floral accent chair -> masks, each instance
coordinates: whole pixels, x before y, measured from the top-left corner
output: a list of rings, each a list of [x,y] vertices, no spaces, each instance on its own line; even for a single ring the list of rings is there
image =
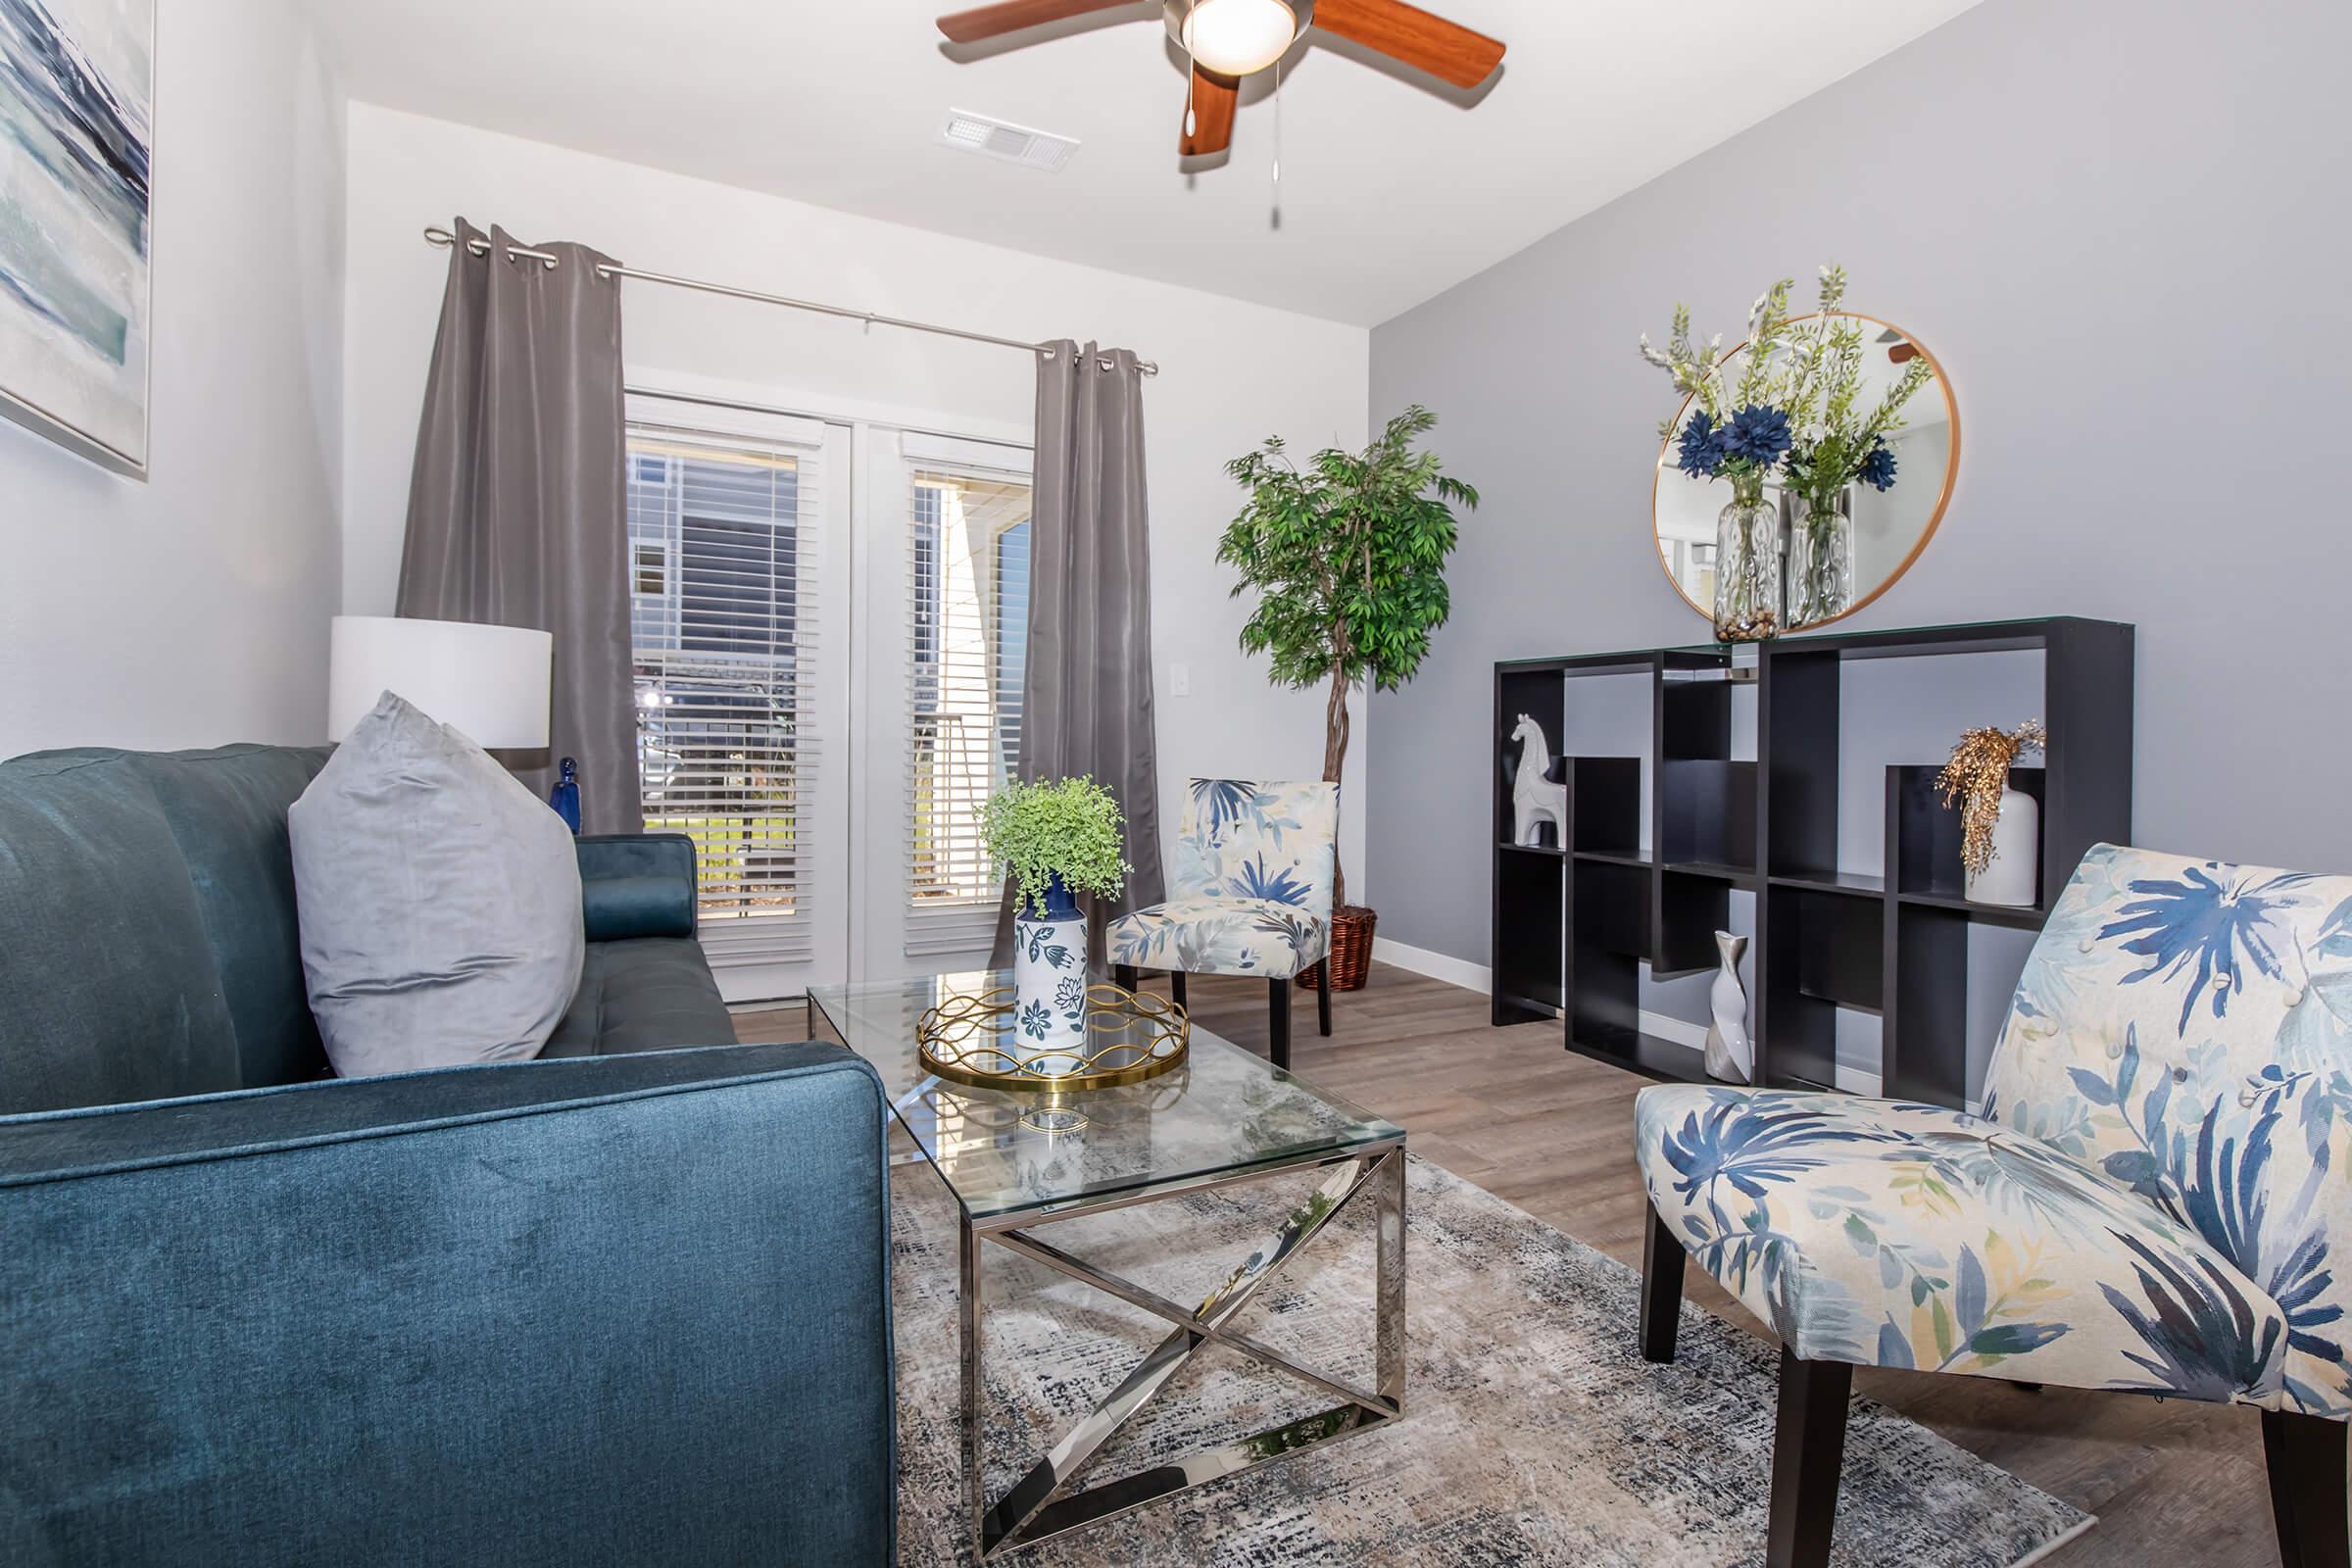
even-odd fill
[[[1645,1258],[1640,1346],[1651,1361],[1672,1359],[1686,1251],[1770,1326],[1784,1342],[1768,1563],[1827,1562],[1852,1366],[1893,1367],[2243,1404],[2261,1410],[2278,1531],[2287,1565],[2347,1564],[2346,1419],[2352,1416],[2352,1268],[2336,1251],[2352,1232],[2352,879],[2236,866],[2100,845],[2082,861],[2032,951],[1987,1074],[1983,1114],[1828,1094],[1689,1086],[1647,1088],[1638,1100],[1638,1153],[1653,1211]]]
[[[1339,803],[1336,783],[1193,779],[1188,788],[1167,902],[1123,915],[1107,927],[1106,950],[1121,984],[1132,987],[1137,969],[1168,970],[1180,1004],[1187,973],[1263,976],[1270,984],[1270,1056],[1277,1066],[1289,1067],[1292,980],[1326,955],[1331,925]],[[1329,987],[1317,988],[1319,1032],[1331,1033]]]

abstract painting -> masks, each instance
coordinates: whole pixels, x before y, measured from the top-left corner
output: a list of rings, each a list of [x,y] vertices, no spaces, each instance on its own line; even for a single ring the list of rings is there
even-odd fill
[[[0,0],[0,413],[111,468],[143,477],[147,464],[154,0]]]

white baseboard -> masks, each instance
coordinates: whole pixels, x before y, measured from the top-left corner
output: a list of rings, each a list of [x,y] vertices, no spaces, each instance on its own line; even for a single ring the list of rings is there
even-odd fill
[[[1703,1052],[1707,1031],[1706,1025],[1644,1010],[1639,1014],[1639,1026],[1643,1032]],[[1836,1087],[1844,1092],[1868,1098],[1879,1098],[1882,1084],[1881,1074],[1839,1063],[1836,1070]]]
[[[1373,959],[1485,995],[1492,994],[1491,967],[1376,936],[1373,945]]]
[[[1696,1050],[1704,1050],[1707,1026],[1643,1009],[1638,1015],[1638,1026],[1643,1032]]]
[[[1492,993],[1492,968],[1385,938],[1375,937],[1372,955],[1376,960],[1485,995]],[[1644,1009],[1639,1015],[1639,1026],[1643,1032],[1697,1050],[1703,1050],[1707,1026]],[[1878,1099],[1882,1086],[1881,1074],[1842,1064],[1836,1071],[1836,1087],[1843,1092]]]

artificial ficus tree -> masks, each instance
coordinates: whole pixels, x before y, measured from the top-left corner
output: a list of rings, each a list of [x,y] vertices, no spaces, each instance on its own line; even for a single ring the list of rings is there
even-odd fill
[[[1444,566],[1458,538],[1452,505],[1474,510],[1479,498],[1473,486],[1443,473],[1439,457],[1413,446],[1437,421],[1435,415],[1415,404],[1388,422],[1380,436],[1361,454],[1326,448],[1302,468],[1291,460],[1280,436],[1227,466],[1229,473],[1250,490],[1249,502],[1221,538],[1217,559],[1240,570],[1233,596],[1254,590],[1259,600],[1239,638],[1246,653],[1269,655],[1273,682],[1298,690],[1328,684],[1324,780],[1339,782],[1349,739],[1348,692],[1359,685],[1395,691],[1413,677],[1450,610]],[[1344,872],[1335,858],[1335,904],[1346,904]]]

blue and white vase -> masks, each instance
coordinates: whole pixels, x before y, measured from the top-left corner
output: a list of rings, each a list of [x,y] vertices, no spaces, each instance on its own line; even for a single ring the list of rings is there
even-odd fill
[[[1058,874],[1050,877],[1045,896],[1043,917],[1034,917],[1025,900],[1017,906],[1014,937],[1014,1044],[1019,1054],[1030,1059],[1032,1071],[1042,1076],[1068,1075],[1084,1069],[1088,1040],[1087,921]]]

